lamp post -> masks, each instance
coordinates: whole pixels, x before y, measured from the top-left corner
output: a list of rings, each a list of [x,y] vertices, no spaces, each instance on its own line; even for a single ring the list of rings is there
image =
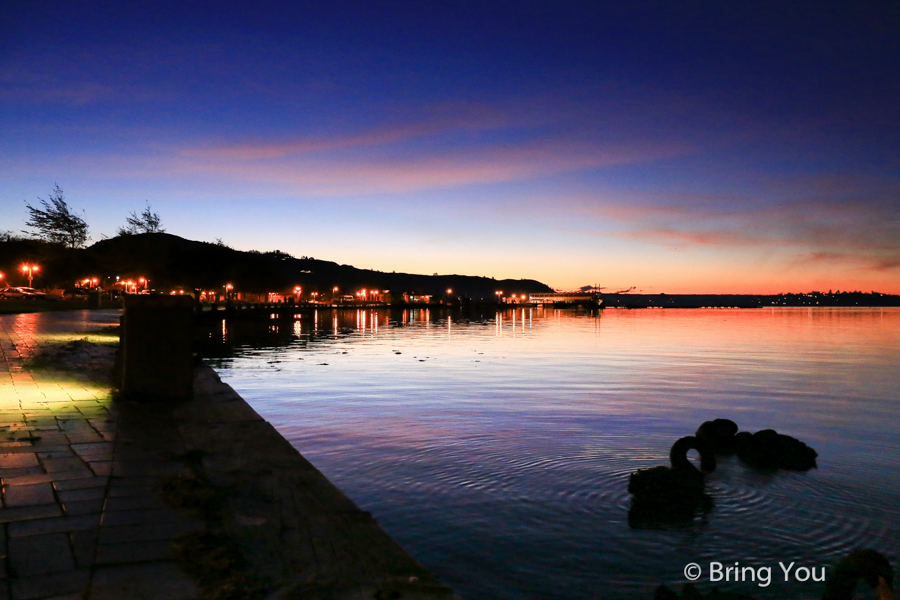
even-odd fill
[[[34,272],[37,272],[40,268],[36,265],[22,265],[22,271],[27,273],[29,282],[28,287],[32,287],[33,276]]]
[[[340,287],[337,286],[333,287],[333,295],[332,299],[333,303],[336,303],[337,301],[337,293],[339,288]]]

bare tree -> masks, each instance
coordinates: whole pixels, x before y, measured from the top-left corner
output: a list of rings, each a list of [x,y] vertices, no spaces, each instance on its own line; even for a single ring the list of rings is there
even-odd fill
[[[33,236],[52,243],[60,243],[71,248],[83,247],[88,240],[88,225],[84,219],[73,212],[64,200],[63,190],[56,184],[53,192],[47,200],[38,198],[44,210],[35,207],[26,202],[26,206],[30,215],[26,226],[38,229],[37,233],[26,232]]]
[[[163,233],[166,231],[161,226],[161,219],[158,213],[152,212],[149,202],[147,204],[143,212],[139,215],[133,211],[126,220],[126,226],[118,228],[117,235],[132,235],[144,233]]]

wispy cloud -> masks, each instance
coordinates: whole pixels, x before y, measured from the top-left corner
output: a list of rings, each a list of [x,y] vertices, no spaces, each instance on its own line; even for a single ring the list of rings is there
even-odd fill
[[[681,148],[635,144],[604,147],[595,144],[540,141],[514,146],[474,147],[455,152],[440,150],[391,154],[387,152],[330,158],[316,155],[311,149],[309,154],[268,162],[255,159],[179,160],[177,168],[183,172],[289,186],[295,194],[331,195],[396,193],[439,189],[476,184],[489,184],[522,181],[558,174],[654,160],[681,152]],[[344,143],[349,147],[354,140],[332,141],[332,148]]]
[[[325,134],[299,135],[289,139],[228,142],[198,141],[175,150],[172,162],[181,170],[252,181],[288,185],[297,194],[333,195],[420,191],[466,185],[521,181],[552,175],[656,160],[692,151],[688,144],[643,137],[596,136],[567,128],[565,112],[550,110],[538,114],[533,101],[501,110],[493,106],[460,103],[425,106],[378,126]]]
[[[900,181],[880,179],[828,176],[821,178],[801,178],[779,189],[771,188],[757,196],[727,195],[720,196],[679,194],[651,199],[632,199],[616,203],[603,202],[587,209],[598,218],[615,221],[623,227],[620,236],[658,245],[733,249],[748,248],[776,250],[790,257],[797,264],[839,264],[848,267],[878,271],[900,269]],[[797,196],[784,198],[786,191]]]

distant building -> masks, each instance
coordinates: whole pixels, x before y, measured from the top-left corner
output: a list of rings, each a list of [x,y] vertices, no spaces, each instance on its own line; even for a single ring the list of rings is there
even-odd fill
[[[432,295],[418,292],[404,292],[403,295],[403,301],[406,303],[428,303],[431,301]]]
[[[552,304],[587,304],[600,306],[603,302],[602,295],[598,293],[586,292],[556,292],[552,293],[541,293],[529,295],[529,301],[537,305]]]

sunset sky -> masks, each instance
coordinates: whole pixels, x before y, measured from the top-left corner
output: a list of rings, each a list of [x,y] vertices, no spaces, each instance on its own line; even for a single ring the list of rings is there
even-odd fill
[[[59,184],[71,206],[84,211],[93,241],[109,236],[148,200],[170,233],[207,242],[220,238],[235,248],[284,251],[379,270],[537,279],[562,290],[597,283],[612,290],[634,286],[643,292],[773,292],[839,289],[900,293],[900,4],[875,3],[771,2],[261,2],[90,2],[55,0],[8,0],[0,4],[0,230],[21,231],[27,218],[25,202],[35,203]]]

